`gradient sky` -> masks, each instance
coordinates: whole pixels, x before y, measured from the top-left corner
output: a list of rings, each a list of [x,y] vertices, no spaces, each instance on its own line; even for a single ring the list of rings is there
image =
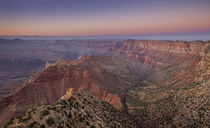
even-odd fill
[[[21,36],[26,35],[30,36],[34,35],[41,36],[55,35],[60,36],[73,36],[96,35],[129,35],[136,34],[134,35],[155,34],[171,34],[194,33],[210,33],[210,0],[0,0],[0,36]]]

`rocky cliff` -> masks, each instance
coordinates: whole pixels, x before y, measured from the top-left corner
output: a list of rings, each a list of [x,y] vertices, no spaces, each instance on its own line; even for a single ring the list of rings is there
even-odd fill
[[[210,68],[209,49],[210,43],[208,42],[204,42],[206,43],[196,44],[196,48],[189,48],[194,49],[193,51],[185,50],[180,50],[184,52],[178,53],[173,51],[171,56],[170,51],[165,53],[165,57],[163,53],[159,53],[151,55],[151,57],[153,56],[162,63],[160,66],[157,66],[155,73],[151,75],[147,78],[131,89],[129,90],[128,95],[126,99],[126,103],[128,107],[128,111],[137,119],[142,126],[147,127],[207,127],[210,125],[209,120],[209,105],[210,97],[209,86],[210,74],[209,76]],[[189,45],[192,46],[195,44],[194,43]],[[179,49],[182,47],[179,45]],[[168,58],[169,55],[172,58]]]

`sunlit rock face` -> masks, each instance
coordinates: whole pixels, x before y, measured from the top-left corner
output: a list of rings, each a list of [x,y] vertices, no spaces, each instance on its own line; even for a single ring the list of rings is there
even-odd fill
[[[61,97],[61,100],[68,100],[72,97],[74,89],[75,88],[71,88],[68,90],[67,91],[65,95]]]

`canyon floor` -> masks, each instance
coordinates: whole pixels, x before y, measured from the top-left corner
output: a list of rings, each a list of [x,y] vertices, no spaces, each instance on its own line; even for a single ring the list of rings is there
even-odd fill
[[[210,125],[210,42],[196,41],[168,41],[146,40],[106,41],[90,41],[85,40],[69,41],[56,40],[52,41],[6,40],[2,39],[0,45],[0,74],[2,77],[0,97],[0,125],[8,127],[113,127],[163,127],[167,128],[176,127],[197,127],[208,128]],[[5,77],[14,75],[15,77]]]

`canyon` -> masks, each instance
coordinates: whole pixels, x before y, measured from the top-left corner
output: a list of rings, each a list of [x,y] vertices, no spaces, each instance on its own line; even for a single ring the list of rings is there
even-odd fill
[[[34,40],[29,41],[23,40],[1,40],[0,49],[0,55],[8,59],[2,59],[0,73],[5,74],[17,71],[20,78],[27,71],[26,77],[21,82],[14,79],[15,83],[19,83],[15,89],[9,89],[4,86],[7,91],[1,91],[0,94],[0,125],[5,124],[10,118],[24,115],[28,109],[37,106],[47,104],[52,104],[59,100],[64,95],[69,88],[73,88],[77,89],[82,88],[88,91],[102,101],[108,103],[114,107],[118,111],[126,112],[136,122],[139,127],[208,127],[210,124],[210,111],[209,107],[210,97],[210,41],[202,42],[204,41],[182,41],[134,40],[130,39],[125,41],[67,40],[55,40],[51,41],[43,40],[38,41]],[[13,55],[19,61],[12,61],[14,65],[14,69],[3,67],[12,67],[7,63],[11,64],[8,60]],[[11,81],[11,79],[4,79],[4,81]],[[30,58],[30,61],[22,58]]]

